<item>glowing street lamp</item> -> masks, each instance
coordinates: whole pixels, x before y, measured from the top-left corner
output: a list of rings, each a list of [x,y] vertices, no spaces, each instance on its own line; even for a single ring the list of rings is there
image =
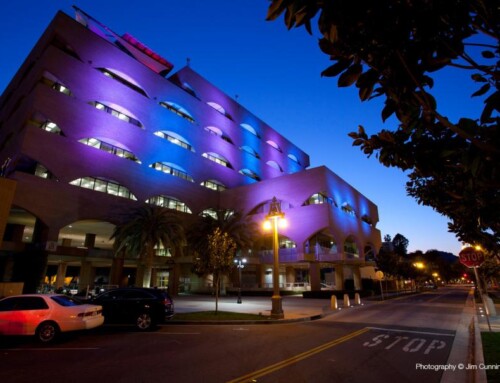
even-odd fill
[[[272,304],[271,317],[277,319],[284,319],[284,313],[282,307],[282,301],[279,288],[279,265],[278,242],[278,226],[282,227],[286,227],[285,214],[281,212],[281,204],[274,196],[270,205],[269,213],[266,216],[266,220],[264,223],[264,229],[267,230],[273,229],[273,258],[274,262],[273,267],[273,289]]]
[[[241,294],[242,274],[242,269],[243,269],[245,265],[243,265],[247,262],[246,258],[238,258],[233,260],[235,262],[239,272],[239,281],[238,296],[237,303],[240,304],[242,303]]]

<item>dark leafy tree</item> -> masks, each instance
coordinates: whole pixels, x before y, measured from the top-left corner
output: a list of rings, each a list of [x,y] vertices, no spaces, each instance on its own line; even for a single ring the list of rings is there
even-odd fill
[[[384,129],[370,137],[361,125],[357,132],[350,133],[354,143],[368,156],[375,154],[382,165],[401,168],[408,173],[407,192],[421,204],[430,206],[450,219],[449,228],[462,241],[473,244],[477,243],[497,254],[499,249],[500,209],[500,133],[498,129],[500,104],[500,72],[499,65],[500,9],[496,0],[445,0],[411,1],[388,0],[374,1],[272,0],[267,15],[267,20],[274,20],[283,14],[287,28],[304,27],[312,34],[311,22],[316,20],[320,36],[319,47],[334,63],[321,73],[327,77],[338,77],[338,87],[357,86],[361,101],[381,98],[385,101],[380,117],[385,121],[392,117],[398,121],[394,130]],[[477,90],[471,96],[484,98],[484,108],[474,116],[464,116],[454,121],[440,112],[437,101],[431,92],[435,81],[433,74],[448,68],[456,68],[470,73],[471,81],[477,85]]]
[[[406,257],[407,253],[407,248],[409,244],[409,240],[405,237],[399,233],[394,236],[394,237],[392,241],[394,248],[395,253],[399,256],[402,257]]]

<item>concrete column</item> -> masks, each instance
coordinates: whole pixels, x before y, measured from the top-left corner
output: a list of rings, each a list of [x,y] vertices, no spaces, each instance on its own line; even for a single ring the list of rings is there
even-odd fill
[[[344,288],[344,276],[343,265],[337,264],[339,265],[335,265],[335,286],[336,290],[343,290]]]
[[[0,176],[0,247],[1,247],[5,229],[10,212],[12,202],[14,197],[17,181],[11,180]],[[6,171],[5,167],[2,171]]]
[[[63,262],[61,262],[58,267],[57,275],[56,280],[56,286],[55,284],[56,289],[64,286],[64,280],[66,275],[67,267],[67,263]]]
[[[309,265],[310,281],[311,287],[311,291],[320,291],[321,289],[321,281],[320,268],[320,264],[316,262],[311,262]]]
[[[353,271],[354,289],[357,290],[361,290],[362,288],[361,278],[361,274],[359,266],[355,265],[354,267],[353,265]]]
[[[89,249],[91,249],[95,247],[95,244],[96,234],[88,233],[86,233],[85,236],[84,246],[88,248]]]
[[[295,270],[294,268],[290,266],[286,266],[285,270],[286,276],[286,283],[291,283],[291,284],[295,283]]]
[[[87,288],[87,286],[88,286],[92,287],[93,283],[92,278],[92,263],[89,261],[82,261],[82,264],[80,269],[79,284],[79,288],[83,290]]]

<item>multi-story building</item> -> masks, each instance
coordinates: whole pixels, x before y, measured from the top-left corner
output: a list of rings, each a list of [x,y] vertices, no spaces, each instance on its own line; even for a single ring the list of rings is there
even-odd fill
[[[17,259],[35,244],[47,254],[46,281],[59,287],[71,280],[82,285],[108,284],[113,255],[110,237],[119,215],[145,202],[176,210],[186,217],[205,213],[211,209],[231,209],[239,211],[256,221],[263,221],[273,197],[278,199],[289,222],[288,227],[280,231],[280,283],[283,288],[301,287],[319,289],[322,283],[342,289],[346,279],[352,279],[356,288],[361,288],[361,278],[373,272],[373,258],[382,243],[376,226],[378,215],[377,206],[326,167],[309,169],[309,155],[187,66],[174,73],[172,64],[130,35],[119,35],[77,8],[76,20],[61,12],[56,15],[0,98],[0,162],[3,166],[0,185],[6,195],[2,200],[6,228],[0,255],[0,280],[9,281],[15,277]],[[247,253],[249,261],[243,272],[243,285],[256,288],[271,287],[272,252],[267,247]],[[192,290],[202,289],[206,282],[191,274],[191,257],[187,254],[174,261],[181,266],[181,283]],[[155,261],[155,285],[164,286],[170,274],[171,263],[168,254],[159,254]],[[122,282],[133,279],[138,260],[126,258]]]

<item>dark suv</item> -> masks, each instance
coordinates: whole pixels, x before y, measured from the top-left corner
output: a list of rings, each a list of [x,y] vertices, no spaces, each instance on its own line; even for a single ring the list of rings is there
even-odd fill
[[[168,319],[174,315],[174,303],[166,291],[158,289],[150,288],[127,287],[109,290],[93,298],[91,302],[102,306],[105,319],[105,323],[128,323],[133,324],[140,330],[149,330]]]

